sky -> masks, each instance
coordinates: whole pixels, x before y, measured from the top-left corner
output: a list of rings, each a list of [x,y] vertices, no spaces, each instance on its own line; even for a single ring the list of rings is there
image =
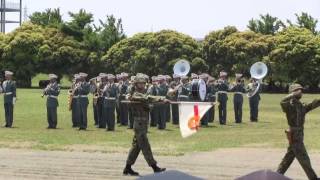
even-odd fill
[[[107,15],[113,15],[118,18],[122,18],[124,31],[129,37],[139,32],[144,32],[151,31],[155,32],[164,29],[172,29],[190,35],[195,38],[203,38],[211,31],[221,29],[226,26],[231,25],[235,26],[240,30],[245,30],[249,20],[253,18],[259,18],[259,15],[268,13],[284,21],[289,19],[295,22],[295,13],[307,12],[315,18],[320,19],[320,0],[23,0],[23,7],[26,7],[28,16],[36,11],[43,11],[48,8],[60,8],[63,15],[63,20],[69,20],[68,11],[77,12],[81,7],[94,14],[96,25],[99,19],[105,20]],[[18,26],[15,25],[7,25],[7,31],[11,31]],[[13,19],[19,17],[9,13],[6,17]],[[9,1],[18,1],[16,0],[6,0]]]

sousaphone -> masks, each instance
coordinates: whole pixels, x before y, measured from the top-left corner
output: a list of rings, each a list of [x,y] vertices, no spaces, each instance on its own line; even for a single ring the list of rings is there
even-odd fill
[[[247,94],[248,97],[250,98],[254,96],[259,90],[261,85],[262,79],[267,75],[268,71],[268,67],[262,62],[256,62],[251,66],[250,71],[251,77],[257,80],[257,85],[254,86],[251,82],[249,85],[249,92]]]

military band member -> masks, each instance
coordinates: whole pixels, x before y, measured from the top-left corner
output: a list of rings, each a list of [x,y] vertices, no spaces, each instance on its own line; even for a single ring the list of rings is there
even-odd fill
[[[79,74],[75,74],[74,76],[74,80],[70,90],[68,93],[72,98],[71,100],[71,104],[72,122],[72,127],[75,128],[79,127],[80,125],[80,111],[78,103],[79,97],[79,93],[78,91],[74,91],[79,87],[80,83],[80,76]]]
[[[305,115],[312,110],[320,106],[320,99],[315,99],[310,103],[306,104],[301,102],[300,100],[302,97],[302,91],[303,87],[299,84],[292,84],[289,88],[289,95],[282,99],[281,103],[281,107],[283,111],[286,115],[289,127],[289,130],[286,131],[288,140],[289,142],[289,146],[287,152],[279,166],[277,172],[281,174],[284,174],[290,166],[295,158],[296,158],[304,170],[310,180],[315,180],[319,179],[316,174],[311,165],[310,159],[306,150],[304,143],[304,131]]]
[[[118,91],[117,88],[116,84],[114,83],[115,77],[114,75],[110,74],[108,74],[108,83],[105,87],[103,91],[104,91],[104,97],[105,97],[103,109],[106,119],[107,125],[107,130],[110,131],[114,131],[115,127],[115,115],[116,99]]]
[[[159,119],[159,110],[156,104],[153,104],[151,109],[150,110],[150,126],[152,127],[156,127],[158,123]],[[152,79],[152,83],[149,87],[147,91],[148,96],[149,95],[156,96],[160,95],[159,94],[158,80],[157,76],[152,76],[151,81]]]
[[[79,110],[80,114],[79,121],[80,122],[79,126],[79,130],[86,130],[87,128],[87,110],[89,102],[88,97],[89,92],[90,94],[90,85],[86,80],[86,79],[88,75],[85,73],[79,73],[80,77],[80,82],[79,87],[75,90],[76,94],[79,94],[78,103]]]
[[[210,76],[208,78],[207,86],[207,90],[206,101],[211,102],[216,102],[216,93],[217,91],[216,86],[216,82],[215,78],[214,78]],[[215,115],[215,106],[213,106],[208,110],[208,114],[207,119],[208,117],[208,122],[211,123],[214,121]]]
[[[198,79],[198,75],[194,73],[191,73],[191,81],[195,79]]]
[[[137,101],[141,103],[135,103],[129,104],[132,110],[134,121],[134,136],[131,148],[127,159],[126,166],[123,171],[123,174],[126,175],[138,176],[140,174],[131,169],[131,167],[135,162],[141,150],[142,152],[148,164],[148,165],[152,167],[155,173],[161,172],[167,170],[164,168],[159,168],[153,156],[150,144],[149,143],[147,135],[149,118],[149,103],[165,101],[163,102],[169,102],[169,101],[161,97],[152,96],[145,94],[146,90],[145,91],[145,86],[146,80],[142,77],[137,75],[135,79],[135,87],[133,92],[129,95],[128,99],[131,101]]]
[[[178,92],[178,101],[190,101],[191,91],[191,84],[189,82],[188,76],[183,76],[179,77],[181,78],[181,84],[178,88],[177,90]]]
[[[9,71],[5,71],[5,80],[2,84],[2,92],[4,95],[4,100],[5,116],[5,120],[6,122],[5,127],[7,128],[11,128],[13,124],[13,113],[14,105],[16,101],[16,82],[12,80],[13,74],[13,72]]]
[[[93,107],[94,123],[95,126],[98,126],[98,104],[97,106],[98,100],[98,87],[101,82],[101,78],[98,76],[90,80],[90,92],[92,93],[93,97],[93,101],[92,101],[93,106],[91,107]]]
[[[251,97],[249,97],[250,116],[251,123],[252,122],[258,122],[258,111],[260,99],[260,94],[261,88],[260,86],[256,94]],[[247,89],[258,88],[258,80],[251,78],[250,82]]]
[[[128,74],[124,72],[122,74],[121,72],[122,82],[122,83],[120,87],[119,88],[119,100],[120,120],[121,125],[126,126],[128,125],[128,105],[125,103],[121,103],[122,100],[125,100],[126,95],[127,91],[128,88],[130,84],[128,78]]]
[[[179,108],[178,104],[171,104],[172,121],[172,124],[178,125],[179,123]],[[171,89],[175,89],[176,87],[180,85],[180,77],[178,75],[174,74],[173,75],[173,80],[174,81],[170,82],[169,86]],[[170,100],[174,102],[176,102],[178,99],[178,93],[175,93],[174,96],[170,97]]]
[[[116,74],[115,79],[116,77],[116,84],[115,82],[117,89],[116,105],[116,117],[117,121],[116,119],[117,124],[120,124],[121,123],[120,110],[120,89],[122,85],[123,81],[122,80],[122,75],[120,74]]]
[[[208,126],[209,118],[209,113],[211,112],[207,111],[201,120],[201,126]],[[199,74],[199,79],[201,79],[207,84],[209,76],[208,74],[204,73],[200,75]],[[208,102],[208,100],[206,97],[205,101]],[[207,87],[207,92],[208,90],[208,85]]]
[[[217,91],[218,96],[218,100],[219,104],[218,109],[219,107],[219,121],[221,125],[226,125],[227,115],[227,105],[228,97],[227,92],[229,89],[229,85],[227,81],[227,74],[225,71],[221,71],[220,73],[220,77],[217,83],[217,87],[218,93]]]
[[[99,85],[98,92],[99,95],[97,105],[98,103],[98,111],[99,123],[98,128],[106,129],[107,119],[107,118],[104,113],[104,105],[105,95],[103,91],[105,87],[108,83],[108,75],[105,73],[100,73],[99,75],[101,80],[101,84]]]
[[[128,119],[129,117],[128,129],[133,129],[133,116],[132,112],[133,113],[131,108],[132,107],[128,106]],[[133,93],[135,89],[134,82],[135,76],[131,76],[130,81],[130,85],[128,87],[127,91],[127,95],[131,94]]]
[[[242,74],[236,74],[236,81],[229,91],[234,92],[233,102],[234,106],[235,122],[237,123],[241,123],[242,121],[242,113],[243,99],[243,95],[246,91],[243,80],[242,79]]]
[[[166,122],[170,122],[171,118],[171,106],[170,104],[166,104]],[[165,82],[168,90],[171,80],[172,82],[172,79],[170,75],[165,75]]]
[[[47,96],[47,104],[46,102],[47,109],[47,113],[48,129],[56,129],[57,125],[57,108],[59,105],[58,100],[58,96],[60,93],[60,87],[57,82],[57,75],[53,74],[49,74],[49,78],[50,82],[44,90],[43,92],[43,96]]]
[[[167,107],[168,104],[158,104],[157,107],[159,109],[158,114],[159,121],[158,122],[158,129],[162,130],[165,129],[166,129],[167,115],[168,112]],[[158,76],[159,84],[159,96],[166,96],[168,92],[168,87],[165,80],[165,76],[161,75]]]

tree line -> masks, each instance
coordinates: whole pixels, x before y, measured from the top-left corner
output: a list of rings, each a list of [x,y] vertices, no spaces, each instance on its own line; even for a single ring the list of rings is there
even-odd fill
[[[198,73],[206,72],[216,77],[221,70],[228,71],[231,77],[236,73],[243,73],[245,77],[250,78],[249,69],[254,62],[261,61],[265,62],[269,68],[269,75],[264,79],[271,89],[277,90],[287,86],[289,82],[298,82],[315,91],[319,89],[320,71],[320,33],[316,30],[318,20],[306,13],[296,14],[296,22],[288,21],[284,22],[268,14],[250,20],[247,26],[248,30],[240,31],[235,26],[228,26],[220,30],[215,30],[206,35],[201,41],[197,40],[188,35],[171,30],[164,30],[157,32],[149,32],[139,33],[127,38],[122,27],[122,20],[108,14],[105,20],[99,20],[99,24],[94,24],[94,18],[92,14],[82,9],[75,13],[69,11],[70,21],[64,21],[59,9],[48,9],[43,12],[36,12],[31,15],[28,21],[11,33],[5,34],[0,34],[0,68],[5,69],[12,69],[15,73],[19,87],[30,87],[32,77],[39,73],[49,73],[54,72],[59,75],[71,75],[81,70],[95,77],[99,72],[118,73],[125,71],[133,74],[143,72],[150,75],[165,74],[172,74],[172,68],[176,61],[182,58],[190,61],[193,72]]]

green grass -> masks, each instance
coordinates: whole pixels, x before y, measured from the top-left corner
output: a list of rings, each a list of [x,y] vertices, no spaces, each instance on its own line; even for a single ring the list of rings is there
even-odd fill
[[[97,129],[93,126],[92,103],[90,103],[88,111],[88,121],[89,127],[87,132],[80,131],[71,128],[71,114],[67,109],[67,91],[63,90],[59,98],[60,107],[58,109],[58,130],[47,130],[45,99],[41,99],[41,90],[37,89],[18,89],[18,100],[15,108],[14,123],[15,128],[10,129],[0,128],[0,147],[17,148],[25,148],[47,150],[88,151],[111,152],[127,152],[132,140],[133,132],[125,127],[116,127],[116,132],[108,132],[102,129]],[[169,124],[168,129],[164,131],[160,131],[154,128],[150,128],[149,139],[153,149],[156,154],[169,155],[180,155],[187,152],[204,151],[210,151],[219,148],[250,147],[271,148],[277,147],[284,148],[287,144],[284,132],[287,126],[284,114],[280,111],[279,101],[285,95],[273,94],[275,95],[264,94],[260,106],[259,123],[250,123],[248,120],[248,100],[245,98],[243,118],[244,123],[239,125],[234,123],[232,98],[229,94],[228,109],[228,121],[226,126],[220,126],[217,122],[217,109],[215,123],[207,128],[201,128],[199,132],[191,137],[185,139],[181,138],[178,127]],[[305,141],[308,149],[316,150],[320,150],[320,125],[319,110],[315,110],[308,115],[306,119],[305,130]],[[305,95],[303,101],[310,101],[319,95]],[[4,113],[2,107],[0,111],[1,116],[0,121],[4,122]],[[1,96],[0,102],[2,102]]]

